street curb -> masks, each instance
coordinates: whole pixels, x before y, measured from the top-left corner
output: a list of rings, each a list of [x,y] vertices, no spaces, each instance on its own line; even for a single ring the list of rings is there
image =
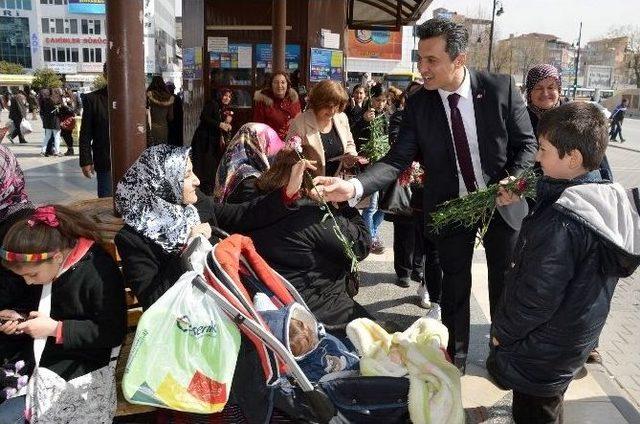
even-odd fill
[[[605,393],[611,402],[627,422],[632,423],[640,423],[640,414],[636,405],[631,402],[625,394],[626,390],[620,384],[614,376],[610,374],[605,365],[591,364],[585,366],[590,374]]]
[[[619,145],[611,144],[611,141],[608,145],[608,147],[610,147],[618,149],[625,150],[629,151],[636,152],[640,153],[640,148],[633,148]]]

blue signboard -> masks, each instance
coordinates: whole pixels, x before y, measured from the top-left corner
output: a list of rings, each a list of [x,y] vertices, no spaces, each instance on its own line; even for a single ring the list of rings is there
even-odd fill
[[[272,57],[272,48],[271,44],[256,44],[255,51],[256,68],[264,68],[271,69]],[[291,72],[299,68],[300,58],[301,53],[300,45],[294,44],[287,44],[285,48],[285,65],[287,70]]]
[[[319,82],[325,80],[332,80],[341,82],[343,79],[343,66],[344,58],[342,50],[336,50],[317,48],[311,48],[310,71],[310,82]]]
[[[105,0],[68,0],[68,12],[74,14],[106,14],[105,5]]]

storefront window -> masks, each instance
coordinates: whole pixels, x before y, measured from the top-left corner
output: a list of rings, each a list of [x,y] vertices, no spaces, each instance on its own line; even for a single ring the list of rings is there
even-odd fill
[[[0,17],[0,56],[6,61],[19,64],[27,68],[32,68],[32,63],[30,44],[29,18],[8,17]]]

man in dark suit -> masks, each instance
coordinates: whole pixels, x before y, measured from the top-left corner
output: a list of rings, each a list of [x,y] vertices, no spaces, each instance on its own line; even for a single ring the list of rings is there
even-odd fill
[[[111,166],[108,111],[108,99],[107,86],[82,96],[83,111],[79,141],[79,159],[84,177],[91,178],[95,174],[97,178],[97,194],[99,198],[112,196]],[[106,79],[107,77],[106,66],[106,61],[103,72]]]
[[[336,178],[318,177],[315,182],[322,185],[321,192],[327,200],[338,201],[349,200],[351,204],[362,196],[383,188],[396,179],[399,173],[408,166],[419,151],[425,167],[424,208],[427,233],[436,243],[443,272],[442,319],[449,331],[448,351],[458,368],[464,373],[469,343],[471,268],[474,245],[478,229],[452,228],[434,235],[429,229],[431,214],[439,204],[520,174],[533,165],[537,145],[522,97],[509,76],[471,71],[465,67],[468,33],[464,27],[448,20],[430,19],[417,28],[419,61],[418,68],[424,80],[424,88],[409,97],[397,142],[385,157],[355,179],[344,181]],[[526,213],[526,202],[502,189],[496,201],[499,213],[495,213],[483,240],[487,258],[490,302],[492,315],[502,292],[503,279],[522,219]]]

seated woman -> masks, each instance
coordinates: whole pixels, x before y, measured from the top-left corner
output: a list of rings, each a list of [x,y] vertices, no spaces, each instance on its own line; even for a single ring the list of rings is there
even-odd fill
[[[180,257],[180,252],[190,237],[201,234],[208,238],[212,236],[211,226],[219,226],[230,233],[256,229],[285,217],[294,212],[292,199],[301,187],[303,171],[307,168],[316,169],[307,161],[299,161],[292,165],[291,176],[284,190],[257,198],[253,202],[236,205],[218,204],[198,190],[199,180],[193,173],[189,148],[160,145],[148,148],[127,171],[118,185],[115,198],[116,208],[122,215],[126,225],[116,234],[115,242],[122,259],[123,272],[143,308],[147,309],[173,285],[183,273]],[[270,413],[269,403],[271,395],[260,370],[260,363],[253,345],[243,338],[235,377],[241,384],[233,384],[230,403],[239,405],[250,422],[264,422]],[[256,390],[245,390],[249,386]]]
[[[366,310],[349,296],[346,289],[347,278],[350,272],[351,263],[334,231],[331,220],[322,221],[325,213],[318,205],[309,199],[301,199],[298,203],[301,207],[285,219],[268,226],[248,232],[258,251],[270,265],[296,288],[318,320],[325,324],[334,325],[344,324],[358,317],[370,317]],[[354,243],[353,248],[358,260],[362,260],[368,255],[370,243],[369,233],[364,222],[356,209],[347,206],[332,210],[343,233]],[[288,147],[277,153],[273,166],[257,180],[256,186],[263,193],[279,192],[287,183],[292,165],[298,161],[297,153]],[[314,159],[314,149],[307,144],[302,147],[304,157]]]
[[[214,200],[219,203],[240,203],[251,200],[256,197],[255,180],[270,167],[270,159],[285,145],[274,130],[266,124],[258,123],[248,123],[243,125],[229,143],[217,171],[214,195]]]
[[[285,189],[240,205],[223,205],[214,203],[212,198],[204,195],[197,189],[199,181],[192,170],[189,148],[159,145],[148,148],[127,171],[117,186],[115,200],[116,208],[122,215],[125,225],[116,235],[115,242],[122,259],[123,272],[142,306],[146,309],[177,281],[183,271],[180,261],[180,252],[189,238],[200,234],[210,239],[212,235],[211,226],[218,226],[229,232],[244,232],[265,226],[294,212],[285,202],[299,190],[302,180],[302,171],[307,167],[314,168],[308,161],[299,161],[292,165],[292,177]]]

